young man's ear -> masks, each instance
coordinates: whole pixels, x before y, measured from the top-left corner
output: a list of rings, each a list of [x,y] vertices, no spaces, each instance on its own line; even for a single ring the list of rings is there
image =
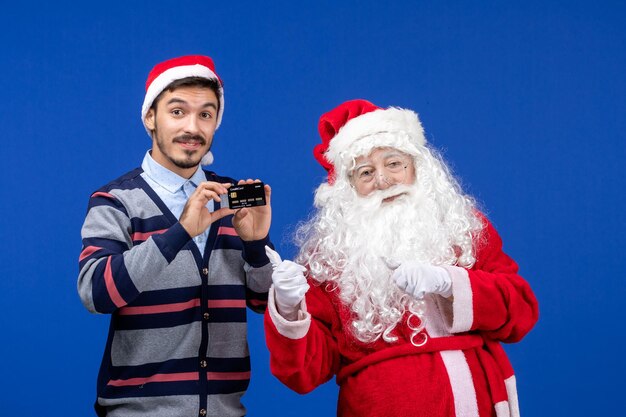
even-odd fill
[[[153,108],[150,108],[146,114],[144,121],[146,126],[148,130],[153,131],[155,130],[155,112]]]

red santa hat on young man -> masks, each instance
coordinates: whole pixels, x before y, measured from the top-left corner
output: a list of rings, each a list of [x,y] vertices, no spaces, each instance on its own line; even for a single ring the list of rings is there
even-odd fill
[[[336,171],[348,168],[356,157],[367,154],[376,147],[391,147],[412,155],[417,154],[419,147],[424,146],[426,142],[423,128],[416,113],[410,110],[392,107],[383,109],[366,100],[358,99],[345,102],[321,116],[318,126],[318,130],[323,142],[315,146],[314,151],[315,158],[328,172],[328,183],[332,185],[336,177]]]
[[[172,82],[189,77],[197,77],[215,80],[219,83],[219,110],[217,116],[216,129],[220,126],[224,110],[224,94],[222,81],[215,71],[215,66],[211,57],[200,55],[189,55],[170,59],[155,65],[149,74],[146,83],[146,92],[142,108],[141,117],[145,127],[145,118],[147,113],[157,96],[167,88]],[[213,155],[209,150],[202,159],[202,165],[210,165],[213,161]],[[146,127],[147,132],[150,136],[150,130]]]

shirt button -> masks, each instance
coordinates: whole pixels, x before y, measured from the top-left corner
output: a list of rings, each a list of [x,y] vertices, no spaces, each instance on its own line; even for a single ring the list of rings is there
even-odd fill
[[[209,313],[206,312],[203,314],[203,318],[206,320],[210,319],[209,318]]]
[[[200,363],[201,368],[206,368],[207,366],[207,361],[205,360],[201,360]]]
[[[207,412],[205,409],[201,409],[199,412],[200,416],[206,416]]]
[[[207,274],[208,276],[208,268],[203,268],[202,270],[202,274],[206,276]]]

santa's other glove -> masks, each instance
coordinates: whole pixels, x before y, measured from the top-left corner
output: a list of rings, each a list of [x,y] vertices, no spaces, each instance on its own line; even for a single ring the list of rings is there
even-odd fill
[[[435,266],[415,261],[408,261],[400,264],[396,270],[392,273],[392,279],[395,281],[399,288],[416,298],[421,299],[427,294],[438,294],[445,298],[449,298],[452,294],[452,281],[449,274],[443,267]]]
[[[278,253],[269,247],[265,246],[266,253],[273,267],[272,279],[274,286],[274,296],[277,309],[280,314],[288,320],[296,320],[300,304],[309,288],[309,286],[304,275],[306,268],[294,262],[287,260],[283,261]]]

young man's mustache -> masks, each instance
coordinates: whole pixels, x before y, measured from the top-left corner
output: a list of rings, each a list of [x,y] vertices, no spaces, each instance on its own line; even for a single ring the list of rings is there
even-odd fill
[[[175,137],[174,140],[176,142],[190,142],[195,141],[193,142],[198,142],[202,145],[206,145],[206,141],[202,136],[196,135],[180,135],[182,136]]]

